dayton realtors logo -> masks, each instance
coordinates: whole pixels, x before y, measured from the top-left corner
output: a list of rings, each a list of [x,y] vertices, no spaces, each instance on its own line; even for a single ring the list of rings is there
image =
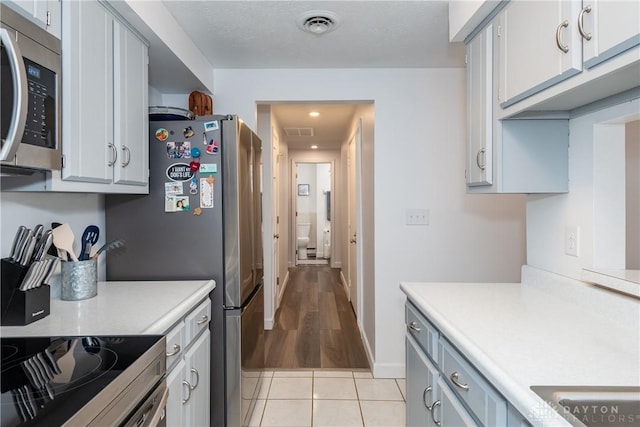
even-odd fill
[[[580,404],[575,406],[563,405],[557,411],[572,415],[586,425],[611,425],[632,424],[637,425],[636,422],[640,421],[640,413],[630,414],[625,411],[621,413],[619,405],[591,404]],[[637,411],[640,409],[636,407]]]

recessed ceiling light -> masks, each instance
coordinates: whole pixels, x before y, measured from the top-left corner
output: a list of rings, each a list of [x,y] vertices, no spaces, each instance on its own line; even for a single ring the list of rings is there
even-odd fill
[[[320,113],[316,111],[313,111],[309,113],[309,116],[313,117],[317,117],[321,114]]]
[[[311,149],[318,149],[318,146],[317,145],[313,145],[312,144]]]

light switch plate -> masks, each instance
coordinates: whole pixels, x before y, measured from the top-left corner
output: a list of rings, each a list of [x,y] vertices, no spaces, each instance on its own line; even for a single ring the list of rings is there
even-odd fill
[[[429,225],[429,209],[406,209],[406,225]]]

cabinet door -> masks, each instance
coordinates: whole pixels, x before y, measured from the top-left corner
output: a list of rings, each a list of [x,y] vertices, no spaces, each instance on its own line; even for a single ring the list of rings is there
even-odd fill
[[[112,179],[112,167],[108,164],[115,154],[113,143],[113,102],[112,41],[113,19],[103,6],[94,1],[70,1],[63,3],[62,73],[63,77],[62,115],[63,123],[62,127],[64,164],[62,175],[64,179],[103,183],[110,183]]]
[[[478,425],[469,414],[452,391],[450,390],[448,386],[441,377],[438,381],[440,400],[440,408],[434,408],[436,420],[440,421],[440,425],[444,426],[471,427],[477,427]]]
[[[148,67],[146,44],[142,41],[124,25],[114,20],[114,144],[118,152],[118,159],[114,166],[113,179],[115,183],[137,185],[146,185],[148,181]]]
[[[406,426],[434,426],[435,424],[432,417],[430,408],[436,400],[438,371],[429,360],[412,337],[406,336]]]
[[[481,185],[488,185],[492,183],[493,108],[493,25],[490,25],[478,35],[467,45],[467,107],[468,111],[467,118],[467,169],[466,177],[468,186]]]
[[[640,3],[636,0],[584,0],[581,23],[583,30],[583,50],[585,67],[590,68],[630,48],[640,44]]]
[[[555,0],[553,1],[516,1],[509,3],[500,16],[498,33],[500,56],[500,81],[499,94],[500,104],[503,108],[582,71],[582,51],[581,38],[576,30],[576,20],[581,8],[581,2],[569,0]]]
[[[170,372],[167,376],[167,384],[169,391],[166,407],[166,426],[184,426],[186,422],[186,413],[183,408],[182,400],[186,398],[187,390],[186,392],[187,385],[183,385],[183,380],[186,376],[185,360],[180,360]]]
[[[185,405],[187,426],[208,426],[210,417],[210,333],[207,329],[197,340],[185,354],[186,372],[187,380],[192,386],[190,399]]]

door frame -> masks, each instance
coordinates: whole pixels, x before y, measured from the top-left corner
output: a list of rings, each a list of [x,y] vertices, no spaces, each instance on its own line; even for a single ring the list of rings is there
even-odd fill
[[[297,260],[297,232],[296,228],[297,218],[297,177],[296,173],[298,164],[330,164],[330,171],[331,175],[330,180],[331,195],[330,200],[331,231],[330,235],[331,255],[328,262],[328,267],[333,267],[333,256],[335,249],[335,234],[336,226],[335,203],[335,160],[332,158],[323,159],[319,157],[311,156],[303,159],[294,156],[290,159],[291,209],[289,225],[290,246],[289,255],[290,265],[294,267],[298,265]]]
[[[363,276],[363,259],[362,248],[363,238],[362,213],[362,118],[358,118],[358,125],[355,132],[348,141],[349,146],[354,139],[355,149],[355,181],[354,185],[355,195],[355,200],[354,209],[356,241],[355,246],[355,289],[357,301],[354,310],[359,324],[363,314]],[[347,259],[347,264],[350,263],[350,249],[351,245],[350,241],[352,237],[348,232],[346,237],[348,250]],[[351,172],[347,169],[347,185],[350,189]],[[346,280],[350,280],[352,266],[349,264],[349,276]],[[350,213],[347,205],[347,221],[350,221]],[[351,302],[351,293],[349,292],[348,298]],[[347,161],[347,168],[351,167]],[[348,146],[346,151],[351,152]]]

